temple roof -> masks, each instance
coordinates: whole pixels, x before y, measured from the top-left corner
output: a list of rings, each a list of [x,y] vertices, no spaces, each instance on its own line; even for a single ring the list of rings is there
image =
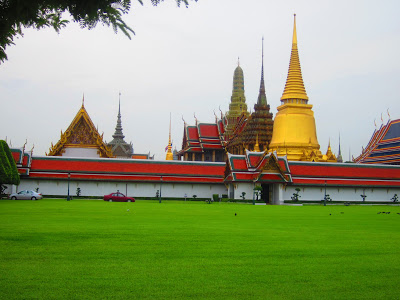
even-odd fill
[[[61,156],[67,147],[76,148],[97,148],[99,156],[107,158],[114,157],[111,151],[108,147],[103,140],[103,135],[100,135],[97,130],[87,112],[84,106],[84,102],[82,102],[82,105],[75,117],[67,129],[64,133],[61,130],[61,136],[59,141],[55,145],[51,145],[48,156]]]
[[[386,125],[381,125],[381,127],[375,130],[368,144],[362,152],[354,161],[358,163],[378,164],[400,164],[400,119],[392,120],[394,121],[389,120]]]
[[[281,98],[281,101],[290,99],[294,99],[309,100],[305,89],[304,84],[302,77],[301,69],[298,50],[297,44],[296,23],[296,15],[294,15],[294,22],[293,37],[291,55],[290,62],[287,79],[284,91]]]
[[[184,134],[183,139],[182,150],[179,152],[180,156],[182,152],[201,152],[205,150],[211,150],[224,149],[224,131],[223,120],[216,119],[215,123],[198,123],[195,125],[190,126],[185,123],[184,126]]]

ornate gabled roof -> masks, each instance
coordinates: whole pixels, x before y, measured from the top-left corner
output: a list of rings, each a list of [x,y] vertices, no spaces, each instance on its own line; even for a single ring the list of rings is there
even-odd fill
[[[131,158],[133,154],[133,146],[131,143],[129,144],[125,142],[124,137],[122,130],[121,114],[120,109],[120,99],[119,102],[119,108],[117,118],[117,123],[113,137],[113,140],[109,143],[107,144],[111,149],[113,156],[118,157],[122,157]]]
[[[228,154],[228,159],[225,174],[225,181],[240,181],[263,182],[277,182],[286,183],[291,182],[290,170],[287,159],[284,157],[279,157],[274,153],[265,153],[257,152],[257,153],[246,151],[245,155],[238,155]]]
[[[394,121],[389,120],[386,125],[382,125],[379,129],[375,130],[368,144],[359,156],[354,160],[356,163],[381,164],[393,164],[397,165],[400,164],[400,119],[392,120]]]
[[[100,157],[108,158],[113,157],[113,155],[110,149],[103,141],[103,135],[100,135],[97,130],[87,112],[84,106],[84,102],[82,102],[82,105],[75,117],[67,129],[64,133],[61,130],[61,136],[59,141],[55,145],[51,145],[48,156],[62,156],[62,153],[65,152],[65,148],[71,147],[72,148],[97,148]]]

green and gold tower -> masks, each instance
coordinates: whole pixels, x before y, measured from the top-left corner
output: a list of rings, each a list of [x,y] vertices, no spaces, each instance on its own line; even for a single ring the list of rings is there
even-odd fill
[[[229,106],[229,110],[226,115],[227,121],[228,121],[227,126],[225,133],[226,138],[229,139],[232,135],[235,127],[239,119],[243,114],[247,117],[249,114],[247,110],[247,107],[244,86],[244,77],[243,72],[238,60],[238,65],[234,71],[233,82],[233,87],[231,99],[231,102]]]

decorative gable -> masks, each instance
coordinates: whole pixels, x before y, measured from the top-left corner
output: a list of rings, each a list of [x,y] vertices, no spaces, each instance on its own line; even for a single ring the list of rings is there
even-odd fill
[[[55,145],[51,145],[48,156],[62,156],[65,152],[66,148],[97,149],[97,153],[99,157],[108,158],[113,157],[111,150],[103,141],[103,135],[100,135],[95,127],[88,114],[83,103],[82,106],[68,128],[64,133],[61,130],[61,136],[59,141]]]

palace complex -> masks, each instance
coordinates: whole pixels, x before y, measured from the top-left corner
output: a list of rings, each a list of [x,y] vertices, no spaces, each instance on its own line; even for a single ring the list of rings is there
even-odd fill
[[[66,195],[67,185],[73,190],[79,187],[83,196],[102,196],[118,189],[136,197],[152,197],[156,196],[181,198],[185,196],[209,198],[218,193],[219,197],[254,199],[260,190],[264,202],[272,204],[282,204],[286,201],[290,201],[295,193],[300,194],[303,201],[320,201],[328,196],[335,201],[365,201],[391,201],[400,191],[400,120],[390,121],[375,131],[370,141],[359,157],[350,163],[343,163],[339,142],[339,150],[337,158],[329,145],[325,154],[321,152],[317,137],[314,115],[303,81],[298,49],[295,17],[294,22],[292,46],[286,83],[280,99],[281,103],[274,118],[267,100],[264,78],[264,58],[262,49],[260,89],[253,113],[247,111],[243,70],[239,64],[234,71],[232,95],[228,113],[215,116],[215,122],[203,123],[196,120],[194,125],[183,124],[184,130],[181,151],[172,150],[170,121],[169,139],[165,161],[156,161],[148,154],[135,154],[132,143],[125,142],[122,127],[120,101],[117,116],[117,123],[112,141],[106,144],[91,120],[82,102],[82,106],[66,131],[61,133],[60,139],[44,157],[34,156],[23,147],[19,149],[13,148],[12,152],[21,176],[21,183],[18,189],[39,189],[45,195]],[[9,187],[10,191],[18,187]]]

